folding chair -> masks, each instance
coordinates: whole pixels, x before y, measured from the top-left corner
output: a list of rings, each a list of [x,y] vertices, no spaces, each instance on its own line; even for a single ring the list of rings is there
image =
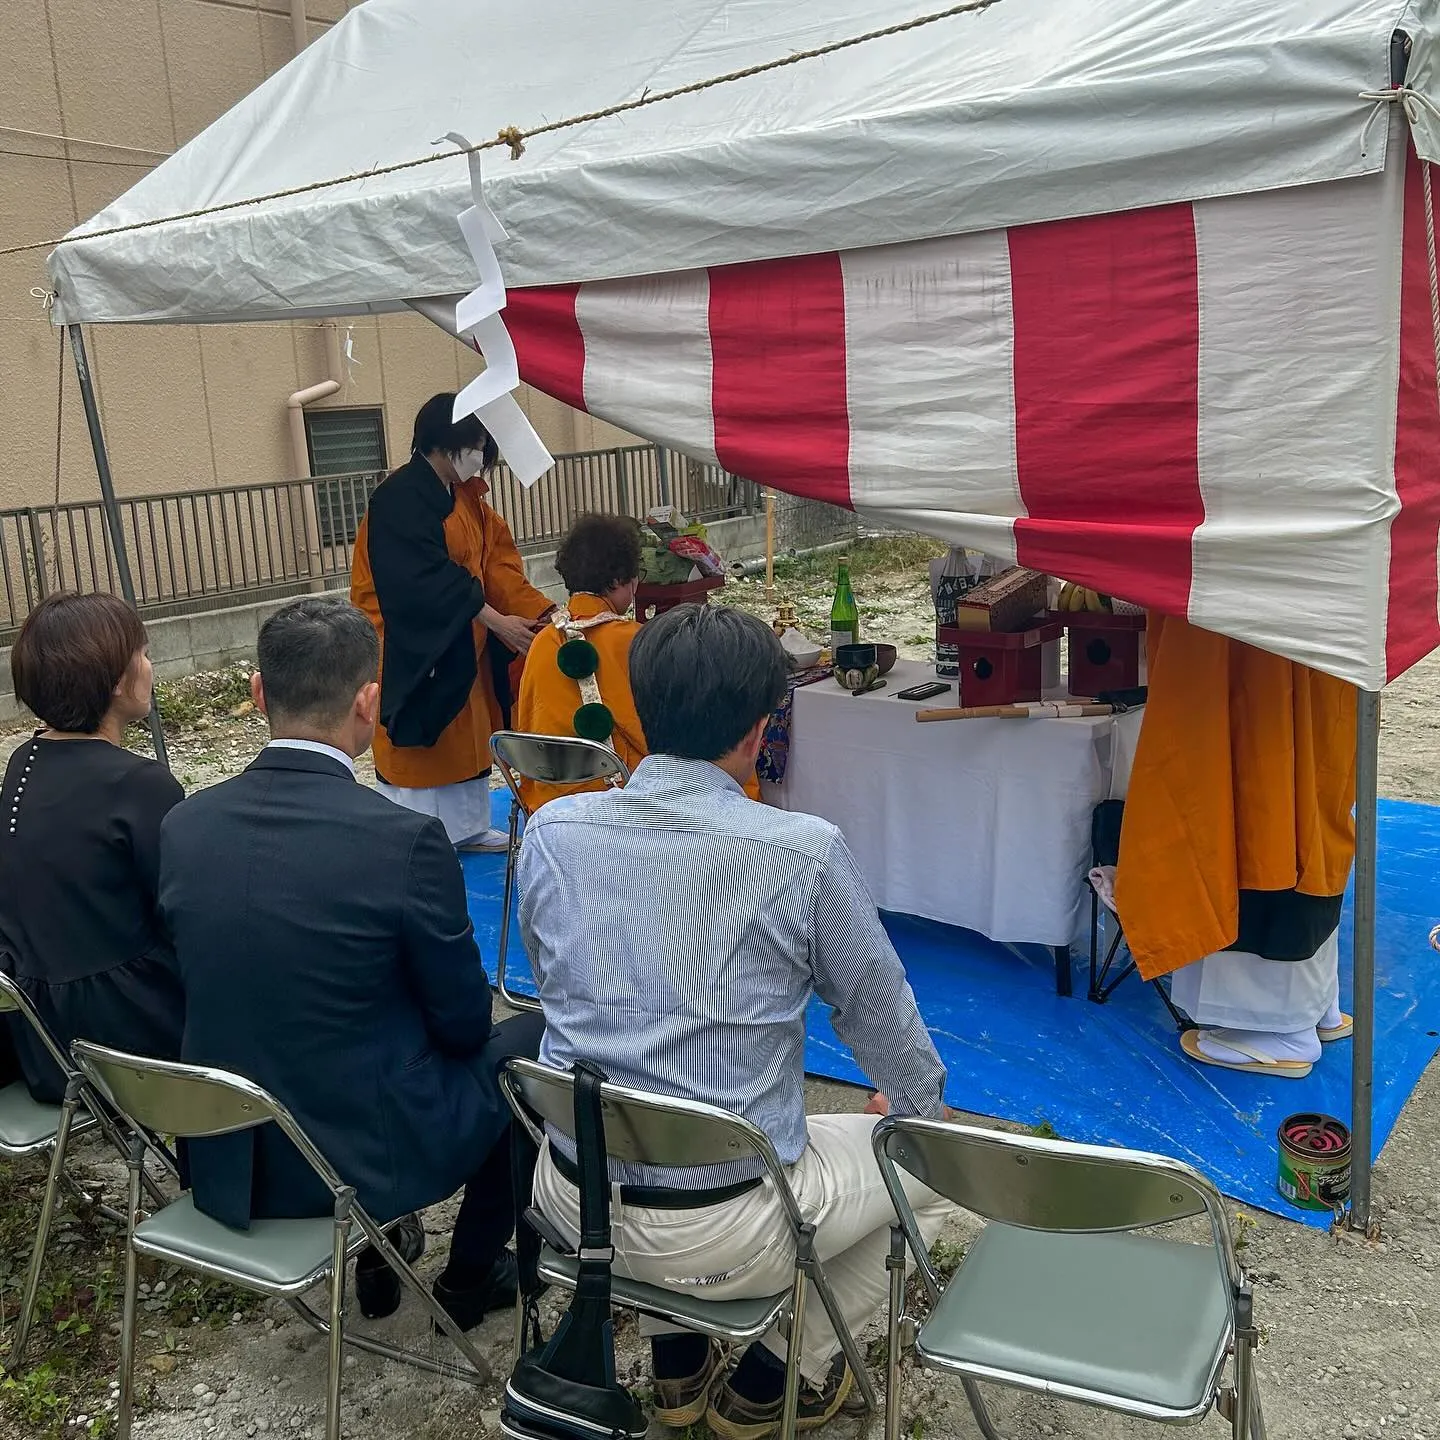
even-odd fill
[[[122,1322],[117,1437],[128,1440],[132,1419],[138,1257],[142,1255],[287,1302],[308,1323],[329,1337],[326,1438],[339,1440],[343,1344],[479,1385],[490,1379],[489,1367],[424,1285],[282,1104],[253,1082],[224,1070],[134,1056],[79,1040],[72,1047],[76,1063],[106,1099],[139,1125],[190,1140],[246,1131],[268,1122],[279,1126],[334,1198],[332,1218],[255,1220],[249,1230],[235,1230],[201,1213],[188,1192],[147,1218],[139,1219],[141,1144],[134,1141],[129,1148],[130,1196]],[[344,1331],[346,1259],[368,1243],[375,1246],[469,1363],[457,1365]],[[312,1285],[327,1278],[329,1283],[329,1317],[321,1318],[300,1298]]]
[[[1092,815],[1092,871],[1086,882],[1090,891],[1090,937],[1088,998],[1099,1005],[1107,1002],[1122,983],[1138,970],[1137,964],[1128,947],[1117,910],[1093,878],[1094,872],[1117,865],[1124,800],[1108,799],[1098,805]],[[1180,1031],[1190,1028],[1190,1023],[1174,1004],[1161,980],[1149,982]],[[1101,955],[1101,913],[1105,915],[1108,941]]]
[[[99,1128],[122,1155],[128,1153],[129,1141],[13,978],[0,970],[0,1016],[15,1012],[29,1026],[65,1081],[64,1101],[58,1107],[33,1100],[23,1079],[0,1089],[0,1156],[22,1158],[49,1151],[50,1162],[17,1322],[6,1368],[13,1373],[19,1372],[31,1331],[46,1249],[62,1179],[89,1204],[95,1199],[82,1190],[65,1169],[70,1139]],[[174,1160],[156,1144],[149,1145],[173,1170]],[[101,1211],[120,1224],[125,1219],[119,1212],[102,1205]],[[152,1197],[164,1203],[161,1193],[147,1175],[146,1183]]]
[[[512,796],[497,967],[497,991],[510,1007],[538,1012],[541,1007],[537,999],[512,992],[506,986],[507,955],[516,862],[519,853],[521,818],[530,818],[519,785],[523,779],[552,785],[579,786],[602,780],[621,786],[629,780],[629,770],[609,746],[578,738],[547,736],[514,731],[501,731],[491,735],[491,754]]]
[[[787,1217],[797,1250],[792,1286],[779,1294],[749,1299],[713,1300],[612,1275],[612,1303],[707,1336],[740,1345],[760,1339],[778,1322],[788,1339],[785,1395],[780,1440],[793,1440],[801,1379],[799,1365],[808,1286],[814,1286],[830,1319],[869,1411],[876,1407],[876,1395],[855,1340],[841,1314],[826,1273],[814,1252],[815,1225],[804,1218],[770,1139],[754,1124],[715,1106],[638,1091],[606,1083],[601,1090],[608,1159],[661,1167],[694,1167],[759,1158]],[[501,1073],[501,1088],[515,1115],[539,1145],[545,1140],[545,1125],[574,1140],[573,1075],[526,1060],[512,1059]],[[533,1209],[524,1216],[541,1237],[539,1274],[546,1283],[573,1290],[578,1276],[578,1256],[557,1249],[554,1227]],[[517,1360],[521,1346],[522,1308],[517,1309]]]
[[[897,1440],[901,1425],[900,1361],[904,1298],[905,1249],[908,1242],[934,1306],[913,1340],[917,1365],[958,1375],[985,1440],[1000,1440],[978,1384],[981,1380],[1171,1424],[1199,1421],[1214,1405],[1230,1423],[1235,1440],[1264,1440],[1265,1427],[1252,1359],[1256,1343],[1250,1282],[1239,1265],[1221,1198],[1209,1181],[1189,1166],[1158,1155],[1007,1134],[943,1122],[891,1117],[877,1126],[873,1146],[900,1221],[892,1231],[886,1440]],[[988,1222],[950,1281],[942,1286],[897,1173],[900,1169]],[[1211,1244],[1195,1245],[1135,1232],[1200,1214],[1210,1220]],[[1234,1353],[1233,1383],[1221,1385],[1226,1357]]]

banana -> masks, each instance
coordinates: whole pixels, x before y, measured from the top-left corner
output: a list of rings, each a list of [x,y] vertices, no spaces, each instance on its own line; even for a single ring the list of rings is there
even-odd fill
[[[1086,610],[1092,613],[1097,613],[1102,612],[1104,608],[1100,600],[1098,593],[1092,589],[1087,589],[1085,593]]]
[[[1056,606],[1057,611],[1062,612],[1068,611],[1070,603],[1070,598],[1074,588],[1072,582],[1063,582],[1057,599]]]

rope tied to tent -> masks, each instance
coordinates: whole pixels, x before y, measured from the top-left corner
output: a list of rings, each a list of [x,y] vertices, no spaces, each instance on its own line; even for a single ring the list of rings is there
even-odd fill
[[[458,152],[467,155],[498,148],[509,148],[512,161],[524,154],[527,140],[596,122],[848,50],[861,45],[896,36],[968,14],[980,13],[1002,0],[965,0],[959,3],[900,22],[664,91],[643,91],[640,96],[601,109],[538,125],[525,131],[515,126],[504,127],[492,140],[480,142]],[[402,172],[454,158],[455,152],[426,155],[211,206],[47,240],[0,248],[0,257],[55,248],[61,245],[96,240],[201,218]]]
[[[1437,244],[1431,161],[1420,157],[1427,255],[1428,279],[1435,367],[1437,409],[1440,408],[1440,268],[1437,264]],[[1359,99],[1371,102],[1373,107],[1361,131],[1361,154],[1365,156],[1368,137],[1375,120],[1388,105],[1399,105],[1412,129],[1416,129],[1426,114],[1440,123],[1440,106],[1428,96],[1406,85],[1397,85],[1385,90],[1359,92]]]
[[[1440,273],[1437,269],[1437,253],[1436,230],[1432,192],[1432,167],[1429,161],[1422,161],[1422,188],[1425,213],[1429,290],[1436,375],[1437,408],[1440,408]]]
[[[1426,111],[1435,121],[1440,122],[1440,107],[1428,96],[1408,86],[1400,85],[1383,90],[1359,92],[1358,98],[1372,103],[1372,109],[1362,128],[1360,139],[1361,156],[1367,155],[1369,136],[1374,123],[1387,105],[1400,105],[1412,128],[1417,127]]]

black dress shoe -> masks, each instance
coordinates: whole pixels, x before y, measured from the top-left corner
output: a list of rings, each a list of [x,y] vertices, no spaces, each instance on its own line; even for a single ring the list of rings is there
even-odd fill
[[[507,1249],[502,1251],[485,1282],[480,1285],[461,1288],[448,1283],[444,1272],[438,1277],[432,1287],[434,1297],[460,1330],[467,1331],[479,1325],[488,1312],[515,1306],[518,1289],[518,1269],[515,1255]]]
[[[393,1314],[400,1304],[403,1282],[374,1246],[366,1246],[357,1259],[355,1277],[355,1293],[362,1315],[369,1319],[379,1319]],[[391,1243],[406,1261],[413,1265],[424,1253],[426,1242],[425,1232],[418,1214],[412,1213],[402,1217],[386,1229],[386,1234]]]

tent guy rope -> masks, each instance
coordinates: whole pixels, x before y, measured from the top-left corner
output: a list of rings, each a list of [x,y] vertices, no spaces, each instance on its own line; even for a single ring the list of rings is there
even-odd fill
[[[1421,161],[1422,169],[1423,202],[1425,213],[1429,293],[1436,372],[1437,404],[1440,404],[1440,273],[1437,269],[1437,254],[1436,231],[1432,187],[1432,167],[1428,161]]]
[[[635,99],[522,130],[514,125],[503,128],[492,140],[482,141],[458,152],[467,155],[498,148],[509,148],[512,160],[522,156],[527,140],[588,124],[819,58],[885,38],[893,37],[964,15],[988,10],[1002,0],[965,0],[961,3],[902,22],[663,91],[645,91]],[[445,151],[207,207],[48,240],[0,248],[0,257],[56,248],[61,245],[104,238],[205,217],[400,172],[454,158],[455,151]]]

